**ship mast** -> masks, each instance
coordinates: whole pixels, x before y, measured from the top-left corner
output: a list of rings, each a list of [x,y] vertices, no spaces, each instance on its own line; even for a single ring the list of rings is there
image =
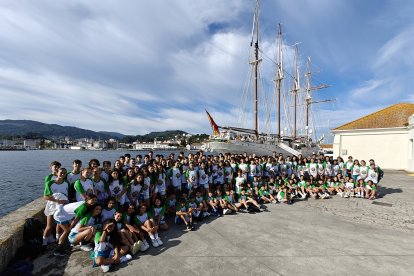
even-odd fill
[[[311,92],[314,90],[324,89],[330,86],[324,84],[314,87],[311,86],[311,59],[312,58],[308,57],[307,62],[307,68],[305,76],[306,78],[306,96],[305,100],[306,110],[306,123],[305,128],[307,140],[309,141],[309,114],[311,106],[311,104],[318,103],[326,102],[335,101],[335,99],[331,99],[327,100],[312,102]]]
[[[294,75],[294,86],[293,90],[294,98],[294,128],[293,139],[295,140],[297,136],[297,93],[299,92],[300,88],[300,79],[298,60],[298,44],[295,44],[294,66],[295,70]]]
[[[259,79],[258,71],[258,67],[261,60],[259,60],[259,0],[256,0],[256,6],[254,16],[252,33],[252,37],[251,46],[254,46],[254,59],[250,64],[254,65],[253,66],[254,74],[254,123],[255,137],[257,141],[258,139],[259,134],[258,123],[258,77]]]
[[[279,22],[278,27],[278,50],[277,77],[276,81],[277,81],[278,101],[278,138],[280,142],[281,136],[281,81],[282,81],[284,77],[283,64],[282,41],[282,36],[281,25]]]

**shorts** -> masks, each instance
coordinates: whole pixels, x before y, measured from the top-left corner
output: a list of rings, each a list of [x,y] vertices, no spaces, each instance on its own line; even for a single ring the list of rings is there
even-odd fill
[[[78,233],[72,232],[71,231],[68,237],[69,242],[72,244],[74,244],[75,240],[75,238]]]
[[[94,258],[93,267],[97,267],[95,260],[98,257],[102,257],[106,259],[110,258],[113,254],[114,256],[114,250],[112,248],[108,248],[108,249],[101,251],[93,251],[94,253]]]
[[[66,221],[60,222],[56,220],[55,219],[56,224],[66,225],[70,225],[70,221]]]

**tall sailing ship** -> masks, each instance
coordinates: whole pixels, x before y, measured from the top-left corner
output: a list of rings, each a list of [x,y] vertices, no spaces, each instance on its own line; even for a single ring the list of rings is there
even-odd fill
[[[305,89],[301,89],[298,55],[298,45],[294,44],[294,59],[293,74],[289,73],[284,69],[281,25],[278,23],[277,50],[277,60],[272,62],[276,64],[274,91],[271,100],[263,98],[261,103],[271,105],[266,107],[268,113],[265,117],[267,131],[259,131],[259,105],[260,67],[263,55],[267,58],[261,49],[259,29],[259,12],[260,4],[257,0],[254,14],[251,41],[250,45],[251,49],[250,72],[249,80],[243,95],[253,93],[253,103],[254,109],[253,114],[254,128],[223,126],[217,125],[210,114],[205,110],[213,131],[210,140],[205,149],[217,152],[225,152],[244,153],[262,155],[270,155],[274,152],[292,155],[318,153],[325,137],[316,138],[316,134],[311,125],[312,106],[317,103],[333,101],[335,99],[316,101],[312,101],[312,91],[328,87],[327,85],[311,86],[311,60],[308,56],[305,77]],[[272,131],[270,124],[272,110],[277,98],[277,132]],[[293,84],[290,90],[283,91],[286,74]],[[281,128],[282,111],[282,101],[283,99],[285,125],[290,127]],[[299,131],[298,122],[298,111],[302,111],[302,127]],[[241,118],[241,123],[249,120]],[[250,97],[244,97],[245,102]],[[263,91],[260,95],[266,95]]]

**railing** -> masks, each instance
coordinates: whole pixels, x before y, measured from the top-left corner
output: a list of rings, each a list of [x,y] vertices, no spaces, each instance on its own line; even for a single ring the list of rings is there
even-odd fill
[[[277,144],[279,145],[278,146],[284,150],[294,155],[298,156],[298,155],[302,153],[298,151],[281,142]]]

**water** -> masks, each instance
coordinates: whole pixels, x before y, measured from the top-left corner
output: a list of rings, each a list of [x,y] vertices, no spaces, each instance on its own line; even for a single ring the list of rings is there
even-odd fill
[[[44,177],[50,173],[49,164],[55,160],[60,162],[69,172],[72,170],[72,161],[79,158],[85,166],[89,161],[94,158],[98,159],[101,163],[105,160],[111,161],[112,163],[122,155],[128,152],[133,158],[138,154],[146,155],[148,151],[135,151],[131,152],[125,151],[86,151],[64,150],[38,150],[34,151],[0,151],[0,200],[2,208],[0,208],[0,217],[1,217],[42,196],[44,191]],[[154,151],[154,155],[159,154],[167,155],[171,152],[159,152]],[[177,157],[179,151],[174,151]]]

